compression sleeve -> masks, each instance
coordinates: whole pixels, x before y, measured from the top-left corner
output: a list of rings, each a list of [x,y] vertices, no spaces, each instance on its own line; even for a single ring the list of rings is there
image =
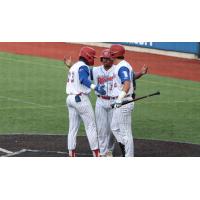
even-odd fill
[[[121,67],[118,72],[118,75],[120,79],[122,84],[126,81],[130,81],[131,79],[130,74],[130,70],[126,67]]]
[[[90,68],[90,77],[92,81],[94,80],[93,75],[93,68]]]
[[[81,66],[79,69],[79,77],[80,83],[89,88],[90,88],[91,84],[91,81],[88,79],[90,75],[90,72],[87,66]]]

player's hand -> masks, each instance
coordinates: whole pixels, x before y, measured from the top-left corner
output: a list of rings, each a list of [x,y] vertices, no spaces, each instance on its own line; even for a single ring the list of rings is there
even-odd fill
[[[118,100],[118,99],[115,101],[114,108],[118,108],[122,106],[122,100]]]
[[[64,64],[68,67],[66,68],[70,68],[72,65],[72,61],[71,56],[68,58],[67,59],[65,55],[64,58]]]
[[[148,67],[145,65],[144,65],[141,70],[141,74],[143,75],[147,74],[148,71]]]
[[[106,95],[106,91],[104,89],[105,86],[103,85],[97,85],[95,88],[95,92],[96,90],[99,94],[103,95]]]

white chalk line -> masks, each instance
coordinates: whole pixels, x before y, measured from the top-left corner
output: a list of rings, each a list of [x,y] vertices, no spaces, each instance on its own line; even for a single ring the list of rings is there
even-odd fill
[[[6,155],[3,156],[5,157],[9,157],[22,154],[22,153],[29,152],[37,153],[41,152],[45,152],[49,153],[47,152],[51,153],[66,154],[67,152],[53,151],[47,151],[37,150],[25,149],[21,149],[21,150],[14,152],[9,153]]]
[[[21,150],[14,152],[7,153],[6,155],[2,155],[1,157],[11,157],[22,154],[27,152],[38,153],[48,153],[46,154],[51,153],[59,154],[68,155],[68,152],[56,151],[40,150],[25,149],[21,149]],[[86,154],[80,153],[76,153],[77,155],[78,157],[78,155],[87,157],[93,155],[91,154]],[[39,158],[39,155],[38,156]]]
[[[0,152],[7,153],[5,154],[9,154],[13,153],[13,152],[3,148],[0,148]]]

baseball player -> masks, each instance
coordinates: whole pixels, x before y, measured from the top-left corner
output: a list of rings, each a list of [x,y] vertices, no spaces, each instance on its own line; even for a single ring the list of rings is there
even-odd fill
[[[113,60],[110,53],[110,49],[106,49],[102,51],[100,58],[102,65],[97,67],[93,67],[91,71],[92,79],[94,80],[94,84],[98,85],[102,85],[105,86],[106,95],[100,95],[100,94],[96,92],[97,98],[95,109],[95,112],[97,128],[99,142],[100,154],[102,156],[112,156],[112,152],[114,148],[115,140],[115,139],[112,133],[110,125],[112,120],[112,117],[113,109],[111,109],[110,104],[113,104],[116,98],[115,96],[111,96],[113,95],[112,91],[114,87],[113,88],[114,71],[115,67],[113,64]],[[136,72],[134,77],[136,78],[134,80],[139,78],[143,75],[147,73],[148,68],[144,66],[141,70],[140,72]],[[66,57],[64,61],[68,68],[72,67],[71,66],[71,58],[67,60]],[[122,149],[122,153],[124,151],[124,147],[120,142],[119,144]]]
[[[114,87],[112,91],[112,95],[116,97],[115,103],[115,107],[113,111],[113,115],[112,119],[111,126],[112,131],[118,142],[122,144],[124,146],[125,154],[126,157],[133,157],[134,155],[134,148],[132,132],[131,123],[131,115],[134,108],[134,104],[132,103],[121,106],[123,105],[121,105],[124,100],[130,100],[132,99],[132,95],[134,91],[133,82],[132,82],[134,74],[133,69],[130,64],[126,61],[124,59],[125,52],[125,48],[121,45],[115,44],[110,47],[111,54],[114,59],[115,69],[114,74],[114,78],[113,83]]]
[[[86,133],[93,156],[97,157],[100,156],[99,152],[99,148],[97,135],[97,131],[94,112],[90,101],[88,96],[92,89],[96,91],[99,95],[105,95],[106,91],[104,90],[104,86],[96,85],[91,83],[89,66],[94,66],[94,60],[96,52],[93,48],[88,47],[84,47],[80,50],[79,57],[79,61],[74,64],[70,69],[68,75],[66,90],[66,92],[68,95],[66,101],[69,113],[69,124],[68,143],[69,157],[75,157],[76,142],[76,138],[80,124],[82,118],[86,131]]]
[[[92,72],[94,84],[100,85],[105,87],[106,94],[104,95],[98,94],[96,91],[97,99],[95,109],[96,122],[97,126],[98,136],[99,141],[100,155],[103,156],[112,156],[112,151],[114,147],[115,140],[110,127],[111,122],[112,118],[113,109],[110,108],[110,104],[114,103],[114,99],[112,97],[113,82],[114,70],[113,60],[111,56],[110,51],[109,49],[106,49],[102,51],[100,58],[102,65],[97,67],[92,68]]]

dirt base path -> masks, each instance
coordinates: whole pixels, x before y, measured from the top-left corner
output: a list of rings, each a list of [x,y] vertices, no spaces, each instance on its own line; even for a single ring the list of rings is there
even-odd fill
[[[50,135],[52,136],[46,135],[0,135],[0,156],[25,157],[67,157],[68,155],[66,148],[67,140],[67,136],[55,135]],[[200,145],[187,144],[183,143],[169,142],[150,140],[134,139],[135,151],[135,156],[138,157],[200,157]],[[92,156],[90,151],[88,142],[86,137],[78,137],[77,146],[77,150],[78,156],[84,157],[88,157]],[[114,152],[114,156],[119,157],[121,156],[121,152],[119,147],[117,143]],[[4,153],[1,149],[8,151],[11,153]]]
[[[164,76],[176,78],[183,79],[187,80],[200,81],[200,60],[179,58],[167,56],[153,54],[137,52],[127,51],[126,58],[132,65],[136,71],[140,69],[142,64],[147,64],[150,68],[149,73]],[[64,55],[69,56],[71,55],[73,60],[77,60],[79,50],[83,45],[78,44],[55,42],[18,42],[15,43],[11,42],[0,42],[0,51],[9,52],[19,54],[38,56],[57,59],[59,60],[63,60]],[[94,47],[96,48],[98,56],[103,48],[99,47]],[[98,65],[101,63],[97,62],[94,64]]]

